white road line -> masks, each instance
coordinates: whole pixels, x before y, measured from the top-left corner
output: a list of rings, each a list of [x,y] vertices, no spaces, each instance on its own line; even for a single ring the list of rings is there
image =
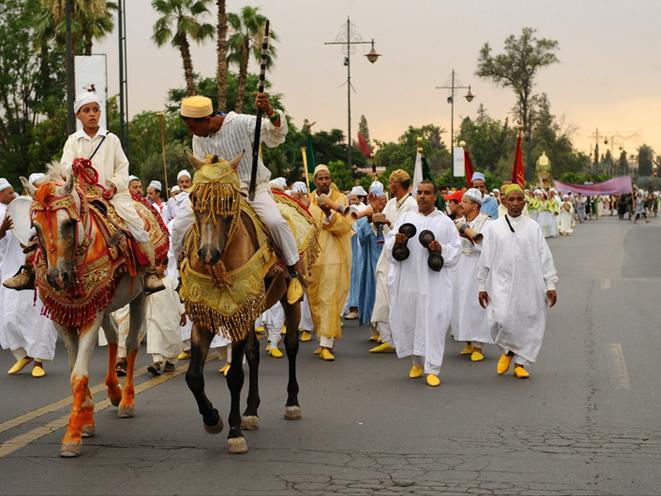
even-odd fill
[[[620,343],[611,343],[610,348],[612,358],[614,363],[615,379],[617,386],[626,389],[631,389],[631,386],[622,347]]]

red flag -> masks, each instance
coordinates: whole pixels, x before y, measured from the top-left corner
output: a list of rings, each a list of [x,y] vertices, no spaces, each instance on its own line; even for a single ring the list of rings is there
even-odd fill
[[[468,189],[472,187],[473,166],[471,161],[469,152],[468,152],[467,148],[464,148],[465,170],[465,177]]]
[[[513,184],[517,184],[523,188],[525,184],[523,161],[522,152],[522,133],[520,129],[517,138],[514,163],[511,180]]]
[[[359,132],[358,135],[358,147],[361,152],[366,158],[370,158],[372,155],[372,151],[363,134]]]

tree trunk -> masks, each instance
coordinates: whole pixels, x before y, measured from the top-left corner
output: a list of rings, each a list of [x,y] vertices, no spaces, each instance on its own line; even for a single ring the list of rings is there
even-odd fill
[[[177,36],[180,38],[178,42],[183,63],[185,80],[186,80],[187,94],[189,96],[195,95],[196,90],[194,80],[194,75],[189,43],[186,36],[182,34]]]
[[[219,110],[226,110],[227,104],[227,31],[228,31],[226,15],[226,0],[216,0],[217,6],[217,79],[218,90],[217,97]]]
[[[242,49],[241,60],[239,68],[239,74],[237,92],[235,107],[235,112],[239,113],[243,112],[245,97],[247,77],[249,57],[249,40],[246,36]]]
[[[92,55],[93,40],[91,35],[85,37],[84,44],[84,55],[88,56]]]

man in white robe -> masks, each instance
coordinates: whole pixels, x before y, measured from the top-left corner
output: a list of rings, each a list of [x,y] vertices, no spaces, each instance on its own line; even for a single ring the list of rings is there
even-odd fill
[[[158,376],[165,372],[173,372],[176,364],[178,355],[182,350],[180,328],[186,321],[184,304],[182,303],[176,290],[177,282],[166,275],[167,265],[167,260],[156,266],[158,274],[165,286],[164,290],[148,296],[145,320],[147,343],[147,353],[151,355],[153,363],[147,368],[152,375]]]
[[[391,264],[383,249],[376,264],[376,288],[375,301],[371,317],[371,325],[378,333],[379,345],[369,350],[373,353],[389,353],[394,352],[389,317],[390,297],[388,287],[388,276]],[[407,212],[417,212],[417,204],[410,191],[411,177],[405,170],[397,169],[391,173],[389,180],[389,191],[391,198],[387,203],[382,212],[386,219],[383,229],[384,237],[398,222],[400,217]]]
[[[553,307],[557,300],[555,285],[558,279],[552,256],[541,229],[537,223],[521,214],[526,202],[523,189],[514,183],[505,187],[504,195],[508,213],[490,224],[486,233],[478,268],[479,300],[482,307],[486,308],[493,340],[504,351],[496,366],[498,374],[505,374],[514,360],[514,376],[522,379],[531,376],[524,366],[535,362],[543,340],[546,324],[547,305]]]
[[[484,240],[484,233],[490,221],[488,215],[481,213],[483,194],[477,188],[471,188],[465,192],[461,200],[464,217],[456,221],[461,237],[461,251],[457,265],[454,271],[454,305],[452,323],[452,332],[455,340],[467,343],[461,355],[470,355],[470,359],[475,362],[484,360],[483,344],[493,343],[486,312],[479,304],[478,297],[478,285],[477,276],[478,262]]]
[[[21,291],[0,287],[0,314],[3,318],[0,322],[0,347],[11,350],[17,362],[8,370],[8,375],[15,375],[24,369],[29,363],[33,362],[32,377],[39,378],[45,376],[44,362],[51,361],[54,357],[57,334],[51,320],[41,315],[42,304],[38,298],[36,307],[33,301],[34,295],[33,291]],[[21,243],[11,230],[14,223],[6,211],[8,204],[16,197],[13,189],[5,178],[0,178],[0,277],[2,281],[16,274],[26,260]],[[30,178],[33,184],[43,176],[34,174]]]
[[[416,196],[419,211],[405,213],[399,219],[393,230],[389,232],[385,245],[385,250],[392,266],[389,276],[390,306],[389,321],[398,358],[411,356],[413,363],[409,373],[409,378],[418,378],[427,373],[426,383],[433,388],[440,385],[439,375],[445,346],[445,338],[452,317],[453,293],[451,268],[458,262],[460,248],[460,239],[457,229],[450,219],[435,208],[436,186],[430,181],[424,180],[418,186]],[[416,234],[410,239],[398,232],[401,225],[411,222],[416,228]],[[419,240],[420,234],[427,230],[432,231],[434,238],[426,249]],[[439,271],[433,270],[429,262],[431,255],[443,257],[443,266]],[[398,261],[394,252],[406,246],[410,253],[406,259]]]

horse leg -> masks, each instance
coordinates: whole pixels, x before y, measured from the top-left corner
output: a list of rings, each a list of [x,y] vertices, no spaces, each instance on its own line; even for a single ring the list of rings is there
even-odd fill
[[[94,425],[93,413],[94,405],[89,389],[88,365],[96,343],[98,330],[103,316],[99,315],[92,323],[81,329],[78,338],[78,352],[75,359],[75,363],[71,375],[71,384],[73,396],[72,407],[66,432],[61,444],[60,457],[76,457],[81,455],[83,427]]]
[[[127,370],[126,381],[122,393],[122,398],[119,404],[118,414],[118,418],[131,418],[134,416],[135,406],[134,372],[135,362],[140,345],[140,332],[144,323],[146,296],[142,293],[130,303],[129,330],[126,341],[127,357]]]
[[[287,302],[287,298],[283,297],[281,301],[285,314],[286,331],[285,340],[285,345],[288,361],[288,380],[287,391],[288,395],[284,415],[285,419],[292,420],[299,420],[301,417],[301,410],[298,399],[299,387],[296,375],[296,362],[299,345],[299,334],[298,329],[300,321],[301,312],[300,301],[292,305]]]
[[[118,335],[115,323],[110,313],[106,313],[103,318],[102,325],[108,344],[108,366],[105,379],[105,383],[107,390],[107,394],[113,406],[118,406],[122,398],[122,391],[116,373],[116,364],[118,349]]]
[[[229,421],[230,431],[228,437],[228,451],[232,454],[238,454],[248,452],[248,447],[241,430],[240,396],[244,380],[243,363],[243,357],[246,346],[246,339],[241,341],[232,343],[232,362],[227,377],[227,381],[231,396],[231,408],[229,416]]]
[[[191,333],[191,353],[189,365],[186,375],[186,383],[193,394],[197,402],[199,412],[202,416],[204,430],[211,434],[216,434],[221,432],[223,428],[223,423],[218,410],[214,408],[204,391],[204,383],[203,370],[212,339],[214,335],[207,329],[202,328],[194,322]]]
[[[256,430],[259,426],[258,409],[260,402],[258,382],[260,357],[259,354],[259,343],[253,325],[247,337],[246,351],[245,351],[249,369],[249,388],[247,400],[247,406],[242,418],[241,427],[244,430]]]

